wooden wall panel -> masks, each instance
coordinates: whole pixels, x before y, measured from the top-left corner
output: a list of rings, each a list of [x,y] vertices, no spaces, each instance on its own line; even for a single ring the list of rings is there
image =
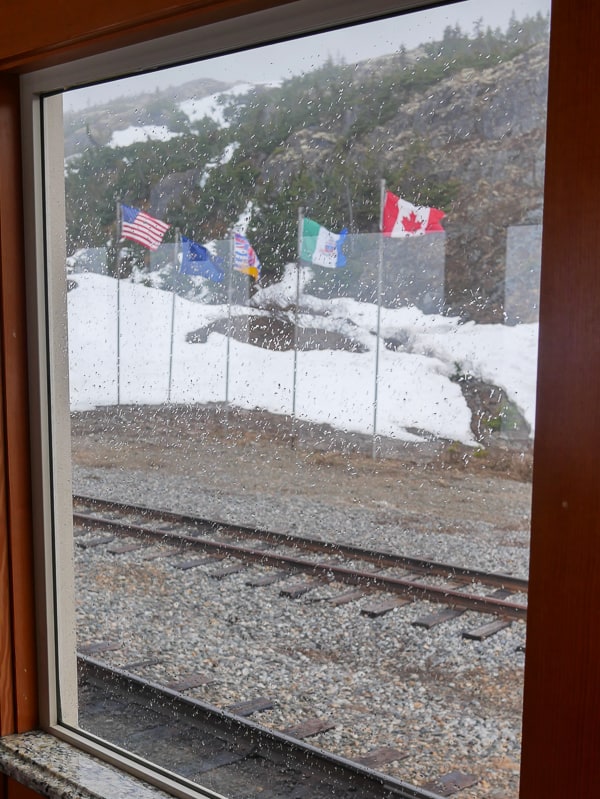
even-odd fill
[[[12,647],[13,635],[11,610],[12,606],[10,591],[10,558],[8,536],[8,522],[7,518],[4,462],[0,458],[0,736],[14,731],[14,711],[13,656]],[[3,438],[0,434],[0,448],[4,443]]]
[[[5,799],[37,799],[41,795],[13,779],[8,778],[6,782],[6,795]],[[1,793],[0,795],[0,799],[3,799]]]
[[[170,34],[202,25],[291,2],[291,0],[170,0],[129,0],[125,3],[120,0],[104,0],[100,3],[74,3],[70,0],[55,0],[51,3],[35,0],[3,0],[0,30],[0,69],[21,71],[25,68],[53,65],[69,59],[135,43],[151,37]]]
[[[521,797],[557,799],[597,796],[600,789],[600,492],[600,227],[598,216],[600,177],[600,105],[597,88],[600,65],[600,9],[594,0],[555,0],[552,8],[550,81],[540,314],[540,344],[532,519],[532,543],[525,685]]]
[[[35,726],[37,719],[37,702],[35,654],[32,535],[30,491],[29,429],[27,416],[28,400],[27,350],[23,245],[19,94],[17,77],[0,76],[0,298],[2,350],[2,400],[4,467],[2,512],[8,523],[8,547],[11,583],[12,673],[17,701],[15,707],[15,729],[19,731]]]
[[[5,384],[3,363],[4,355],[4,339],[3,332],[0,327],[0,373],[2,377],[0,384],[0,468],[0,734],[14,732],[14,686],[13,677],[14,655],[13,649],[14,633],[12,621],[11,562],[10,531],[8,507],[8,492],[6,466],[6,443],[4,425],[5,408],[3,388]],[[4,265],[3,253],[5,244],[10,238],[9,230],[4,228],[2,223],[3,211],[12,203],[7,191],[10,180],[5,181],[3,150],[2,98],[0,98],[0,271]]]

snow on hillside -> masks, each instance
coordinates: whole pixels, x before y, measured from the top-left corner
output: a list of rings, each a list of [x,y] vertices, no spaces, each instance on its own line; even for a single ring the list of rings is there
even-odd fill
[[[223,112],[227,97],[242,95],[253,89],[255,85],[247,83],[239,83],[228,89],[205,97],[188,99],[178,104],[179,107],[192,123],[206,117],[210,118],[221,127],[227,127]],[[129,126],[128,128],[114,131],[108,146],[112,148],[125,147],[135,143],[153,140],[160,141],[168,141],[182,134],[170,131],[165,125],[147,125],[143,126]],[[277,83],[272,83],[268,86],[275,86]]]
[[[168,141],[182,134],[169,131],[168,127],[161,125],[148,125],[146,126],[131,126],[125,129],[114,131],[108,146],[112,148],[125,147],[138,142],[143,142],[152,140],[161,141]]]
[[[236,96],[244,94],[254,88],[253,84],[245,83],[239,83],[225,91],[221,91],[215,94],[200,98],[192,98],[179,103],[180,110],[183,111],[191,122],[195,122],[205,117],[209,117],[221,127],[228,127],[223,115],[224,103],[228,96]]]

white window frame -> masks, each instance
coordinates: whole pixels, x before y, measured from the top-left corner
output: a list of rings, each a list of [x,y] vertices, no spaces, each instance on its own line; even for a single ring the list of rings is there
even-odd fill
[[[366,6],[363,0],[299,0],[279,7],[26,74],[21,79],[26,243],[28,326],[30,335],[32,456],[38,636],[41,659],[40,721],[43,729],[179,797],[217,795],[198,786],[88,735],[77,731],[77,697],[72,526],[71,460],[69,402],[65,262],[64,160],[61,91],[230,52],[379,17],[448,4],[450,22],[453,6],[463,0],[448,0],[447,4],[428,0],[374,0]]]

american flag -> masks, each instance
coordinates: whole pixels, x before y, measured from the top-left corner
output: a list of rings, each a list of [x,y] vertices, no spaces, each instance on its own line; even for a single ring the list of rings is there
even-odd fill
[[[121,207],[121,237],[131,240],[144,246],[154,251],[156,251],[161,243],[165,233],[169,229],[170,225],[132,207],[122,204]]]

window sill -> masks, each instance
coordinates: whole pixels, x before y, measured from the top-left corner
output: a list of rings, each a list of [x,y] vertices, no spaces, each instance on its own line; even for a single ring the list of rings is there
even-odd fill
[[[168,794],[147,784],[51,735],[41,731],[34,731],[28,733],[0,738],[0,771],[41,795],[55,799],[135,799],[166,799]]]

